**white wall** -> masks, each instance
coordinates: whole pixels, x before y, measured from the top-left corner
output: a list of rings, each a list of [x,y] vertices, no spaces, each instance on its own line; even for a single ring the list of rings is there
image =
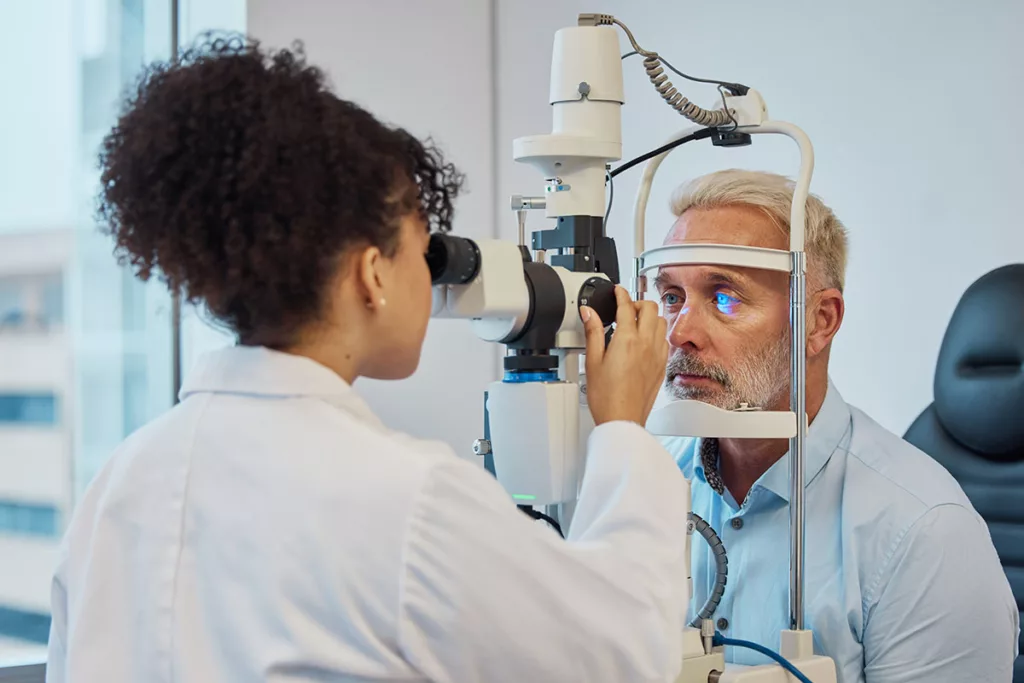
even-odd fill
[[[855,3],[738,0],[725,11],[713,4],[608,0],[594,4],[575,1],[501,0],[499,137],[502,153],[498,158],[500,179],[530,177],[510,160],[510,138],[548,122],[538,111],[546,101],[547,63],[554,28],[574,24],[576,11],[606,11],[626,22],[643,48],[657,51],[678,68],[693,75],[741,82],[762,91],[772,116],[804,127],[816,147],[816,168],[812,189],[831,205],[850,230],[851,248],[846,300],[848,311],[833,354],[832,375],[845,398],[900,434],[932,397],[932,375],[943,332],[959,296],[972,281],[997,265],[1024,260],[1024,230],[1020,228],[1019,188],[1024,182],[1024,134],[1018,126],[995,127],[1024,109],[1024,94],[1018,86],[1024,50],[1017,34],[1024,23],[1024,4],[1010,0],[987,0],[977,3],[865,0]],[[728,151],[697,143],[673,154],[661,167],[649,206],[647,241],[660,243],[671,222],[667,199],[673,187],[688,177],[733,166],[795,174],[799,158],[791,142],[781,139],[757,139],[751,148]],[[688,123],[663,102],[648,81],[638,57],[625,61],[624,156],[630,158],[656,147]],[[610,232],[616,238],[624,269],[632,256],[629,236],[638,169],[617,177]],[[719,96],[714,87],[673,79],[685,95],[707,107]]]
[[[500,236],[504,239],[517,239],[518,225],[516,217],[509,207],[509,197],[513,194],[544,196],[543,177],[527,164],[514,162],[512,155],[514,138],[551,133],[552,111],[548,101],[553,41],[557,29],[575,24],[580,7],[578,0],[497,0],[496,68],[499,102],[497,113],[497,169]],[[543,217],[543,210],[528,213],[527,230],[537,230],[555,227]]]
[[[468,177],[468,193],[458,200],[455,233],[486,238],[494,235],[492,68],[491,9],[489,0],[433,0],[426,2],[387,0],[330,3],[319,0],[250,0],[248,7],[248,33],[275,48],[303,39],[310,61],[326,69],[340,97],[356,101],[386,121],[406,127],[419,137],[432,136]],[[444,439],[461,453],[468,456],[473,440],[482,436],[483,392],[487,382],[497,378],[499,347],[478,341],[465,321],[431,321],[419,371],[408,381],[391,383],[358,380],[356,386],[387,425],[421,436]]]

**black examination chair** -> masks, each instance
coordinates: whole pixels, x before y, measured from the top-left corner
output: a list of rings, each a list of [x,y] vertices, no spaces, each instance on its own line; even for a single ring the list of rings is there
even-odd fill
[[[911,425],[904,438],[942,464],[958,481],[987,524],[1019,607],[1024,613],[1024,264],[1011,264],[986,273],[968,288],[956,307],[941,344],[934,381],[934,401]],[[1024,683],[1024,655],[1015,661],[1013,683]],[[1020,649],[1024,654],[1024,636]]]

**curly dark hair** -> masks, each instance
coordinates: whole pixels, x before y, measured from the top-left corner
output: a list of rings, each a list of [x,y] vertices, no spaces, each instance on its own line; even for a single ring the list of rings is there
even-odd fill
[[[421,142],[403,129],[387,126],[359,106],[331,94],[322,70],[306,64],[301,42],[277,52],[263,51],[256,40],[206,36],[172,63],[158,62],[144,69],[115,126],[103,142],[100,160],[102,179],[98,213],[103,230],[115,238],[115,255],[145,281],[155,274],[186,301],[204,305],[215,319],[236,333],[241,344],[281,347],[293,343],[301,328],[319,319],[325,305],[327,285],[337,272],[343,251],[354,245],[374,245],[390,256],[397,245],[399,218],[418,211],[433,231],[450,231],[454,202],[464,178],[429,141]]]

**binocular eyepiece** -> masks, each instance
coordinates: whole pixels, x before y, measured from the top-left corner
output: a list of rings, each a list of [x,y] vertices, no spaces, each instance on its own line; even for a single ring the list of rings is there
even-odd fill
[[[439,233],[431,234],[426,260],[431,271],[432,285],[459,285],[468,283],[476,277],[480,269],[481,257],[478,245],[470,239]]]

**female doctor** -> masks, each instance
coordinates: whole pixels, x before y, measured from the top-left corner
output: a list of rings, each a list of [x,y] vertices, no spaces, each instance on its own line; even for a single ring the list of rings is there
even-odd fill
[[[586,310],[589,403],[595,422],[580,501],[567,540],[521,513],[489,473],[460,459],[445,445],[417,440],[382,425],[352,388],[355,378],[401,379],[416,370],[431,309],[431,279],[425,257],[430,229],[449,230],[460,177],[436,150],[328,92],[321,73],[292,51],[269,53],[239,41],[204,44],[173,65],[150,66],[102,148],[101,216],[120,253],[143,279],[155,274],[236,334],[239,344],[204,357],[185,380],[179,404],[128,438],[93,482],[70,523],[53,584],[48,681],[121,683],[260,681],[616,682],[673,681],[681,667],[681,635],[687,603],[687,485],[667,452],[642,428],[662,380],[667,353],[664,324],[652,303],[634,303],[620,290],[616,334],[606,350],[599,318]]]

